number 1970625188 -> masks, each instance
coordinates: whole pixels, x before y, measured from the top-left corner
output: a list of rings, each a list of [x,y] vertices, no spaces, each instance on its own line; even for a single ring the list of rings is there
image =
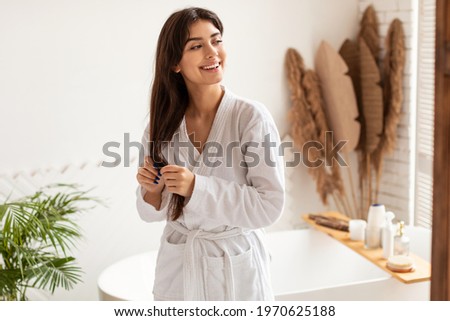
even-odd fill
[[[273,305],[269,305],[265,306],[257,306],[257,316],[296,316],[305,317],[312,316],[310,317],[327,316],[335,316],[336,312],[334,306],[295,306]]]

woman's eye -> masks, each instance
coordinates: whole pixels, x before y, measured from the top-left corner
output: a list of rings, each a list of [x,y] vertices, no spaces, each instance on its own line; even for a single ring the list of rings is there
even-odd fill
[[[215,41],[215,44],[219,44],[223,42],[223,41],[219,39]]]
[[[191,47],[191,50],[196,50],[201,48],[201,45],[198,45]]]

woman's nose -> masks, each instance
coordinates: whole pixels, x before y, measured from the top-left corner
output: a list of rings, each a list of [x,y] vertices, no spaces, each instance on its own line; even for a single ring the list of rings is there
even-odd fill
[[[209,45],[207,46],[206,57],[208,59],[210,59],[216,56],[217,56],[218,52],[217,51],[213,46]]]

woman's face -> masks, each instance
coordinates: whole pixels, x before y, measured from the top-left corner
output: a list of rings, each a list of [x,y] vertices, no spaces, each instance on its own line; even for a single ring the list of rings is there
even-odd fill
[[[223,75],[224,66],[226,58],[226,53],[222,43],[222,36],[219,30],[208,20],[199,20],[191,25],[189,29],[189,38],[185,45],[181,61],[175,67],[175,71],[180,72],[184,79],[189,89],[193,86],[204,85],[212,85],[221,82]]]

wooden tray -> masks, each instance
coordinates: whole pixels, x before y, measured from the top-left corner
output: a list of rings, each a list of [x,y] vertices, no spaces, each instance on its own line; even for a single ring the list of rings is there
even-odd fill
[[[349,232],[341,231],[318,225],[305,214],[302,219],[317,230],[325,233],[350,248],[370,261],[402,282],[407,284],[426,281],[430,280],[431,276],[431,264],[423,259],[412,253],[410,253],[410,257],[414,260],[415,270],[411,272],[401,273],[393,272],[386,267],[387,260],[382,257],[382,248],[376,249],[366,249],[364,246],[364,242],[350,240]],[[319,214],[326,216],[335,217],[340,219],[349,220],[349,218],[337,212],[326,212]]]

